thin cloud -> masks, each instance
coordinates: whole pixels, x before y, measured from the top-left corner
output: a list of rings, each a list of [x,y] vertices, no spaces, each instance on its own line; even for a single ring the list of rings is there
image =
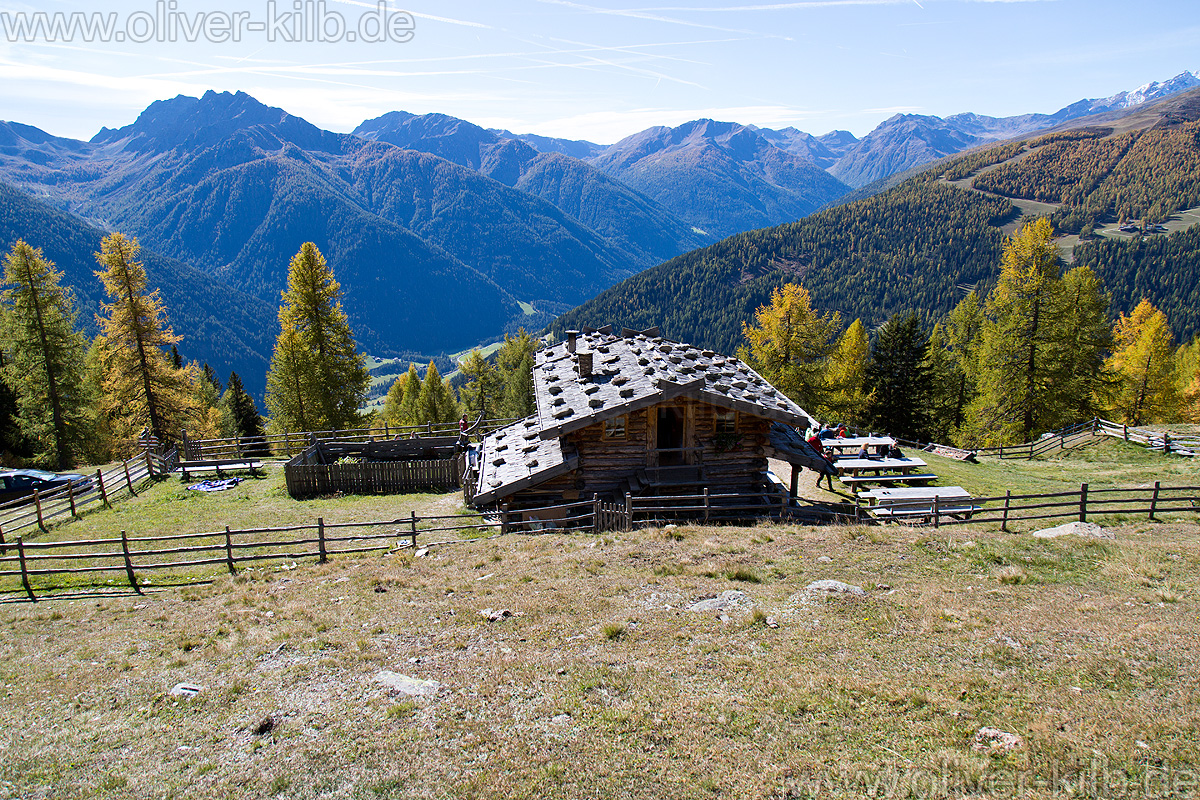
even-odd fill
[[[566,7],[594,14],[623,17],[683,26],[720,31],[726,33],[749,35],[765,38],[771,38],[792,41],[792,37],[743,29],[736,29],[648,13],[644,10],[630,9],[609,9],[587,5],[566,0],[535,0],[541,3]]]

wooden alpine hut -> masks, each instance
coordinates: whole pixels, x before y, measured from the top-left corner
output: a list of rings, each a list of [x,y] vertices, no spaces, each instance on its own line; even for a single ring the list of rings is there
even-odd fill
[[[808,454],[796,454],[797,426],[801,431],[816,423],[810,415],[739,359],[661,337],[657,328],[613,334],[611,326],[598,330],[568,331],[566,341],[539,351],[532,371],[537,413],[487,436],[471,455],[463,486],[468,502],[479,508],[505,504],[512,510],[636,495],[712,493],[752,495],[767,489],[767,455],[782,455],[790,462],[807,466]]]

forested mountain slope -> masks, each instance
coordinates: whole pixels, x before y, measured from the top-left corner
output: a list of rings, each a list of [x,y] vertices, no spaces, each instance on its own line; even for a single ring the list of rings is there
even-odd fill
[[[392,112],[360,124],[353,133],[357,136],[439,156],[475,170],[499,182],[549,202],[605,239],[622,257],[630,270],[645,268],[679,254],[713,242],[716,238],[703,234],[664,207],[580,159],[558,152],[540,152],[524,140],[503,136],[460,119],[439,114],[416,115]]]
[[[967,287],[992,280],[998,269],[1002,225],[1013,222],[1021,211],[1001,191],[1017,198],[1057,199],[1047,207],[1058,223],[1075,223],[1082,217],[1115,223],[1118,216],[1164,219],[1183,207],[1200,205],[1200,120],[1192,119],[1192,101],[1185,95],[1152,115],[1141,114],[1135,130],[1093,129],[1060,131],[1025,142],[1004,143],[951,160],[874,196],[824,210],[796,223],[737,235],[634,276],[555,321],[554,330],[613,323],[639,327],[660,324],[665,335],[730,352],[741,340],[740,326],[776,287],[791,280],[809,288],[814,306],[875,327],[895,311],[914,310],[929,321],[948,311]],[[1129,312],[1144,296],[1167,312],[1178,338],[1200,331],[1200,235],[1193,229],[1168,235],[1150,235],[1131,242],[1102,239],[1075,247],[1075,261],[1093,266],[1114,296],[1113,312]]]
[[[207,93],[203,98],[180,97],[152,104],[130,127],[100,132],[91,143],[68,142],[6,126],[0,148],[0,176],[62,209],[141,238],[146,246],[190,263],[274,305],[283,286],[288,261],[303,241],[312,240],[324,251],[343,286],[346,307],[360,341],[374,352],[458,350],[499,334],[507,325],[532,324],[587,298],[631,273],[627,254],[554,205],[438,157],[348,135],[329,133],[244,95]],[[542,316],[526,317],[518,301],[541,312]]]
[[[144,248],[141,255],[146,267],[149,290],[158,290],[167,308],[175,333],[184,336],[178,347],[186,359],[195,359],[221,369],[238,371],[248,391],[260,397],[265,386],[265,374],[275,334],[274,323],[277,306],[229,288],[207,274],[184,263]],[[97,332],[96,317],[100,303],[107,300],[101,281],[93,274],[98,268],[95,255],[106,232],[48,206],[11,187],[0,182],[0,246],[6,254],[21,237],[44,252],[64,274],[63,283],[74,290],[80,325],[91,337]]]
[[[915,308],[930,316],[948,311],[962,294],[958,286],[987,280],[998,262],[1002,238],[997,226],[1013,214],[1010,204],[938,182],[935,176],[922,176],[875,197],[820,212],[798,222],[736,235],[707,248],[689,253],[630,278],[555,321],[554,331],[613,323],[637,328],[659,325],[666,336],[731,353],[741,341],[741,325],[778,285],[797,281],[808,288],[817,309],[838,311],[849,320],[860,316],[868,325],[879,325],[894,312]]]

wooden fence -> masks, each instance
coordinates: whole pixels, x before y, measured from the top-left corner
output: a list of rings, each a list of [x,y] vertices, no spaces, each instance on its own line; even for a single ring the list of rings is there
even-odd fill
[[[168,474],[177,466],[177,453],[173,450],[162,455],[147,451],[105,472],[97,469],[86,483],[72,483],[48,493],[36,492],[30,497],[16,499],[0,505],[0,551],[5,547],[5,537],[35,526],[44,532],[50,521],[65,515],[75,519],[87,508],[96,503],[109,506],[117,499],[135,496],[145,483]]]
[[[413,440],[407,439],[378,442],[318,442],[285,463],[284,470],[288,493],[293,497],[303,497],[340,492],[358,494],[396,494],[423,491],[445,491],[460,486],[460,477],[463,473],[463,455],[455,453],[456,437],[436,437],[431,439]]]
[[[19,592],[33,602],[39,592],[67,588],[52,581],[66,579],[73,585],[90,585],[110,574],[139,594],[150,581],[142,576],[155,571],[175,572],[174,578],[194,582],[215,570],[233,573],[246,564],[267,561],[313,559],[322,563],[335,556],[458,543],[489,535],[567,531],[631,530],[637,525],[671,521],[722,522],[767,518],[803,522],[879,524],[862,506],[816,507],[798,505],[785,492],[745,495],[708,493],[657,497],[624,497],[624,502],[599,499],[528,509],[501,508],[481,513],[402,517],[381,521],[330,523],[319,517],[314,524],[154,536],[132,536],[122,530],[119,538],[51,542],[16,540],[0,551],[0,592]],[[931,524],[992,524],[1007,532],[1014,524],[1060,519],[1080,520],[1136,516],[1156,521],[1169,513],[1191,519],[1200,512],[1200,486],[1164,486],[1158,481],[1152,487],[1092,488],[1083,483],[1077,491],[975,498],[970,512],[964,514],[960,500],[944,511],[935,502],[889,505],[891,518]]]
[[[365,443],[409,438],[415,434],[420,438],[458,436],[459,430],[458,423],[409,426],[393,426],[385,424],[363,429],[287,432],[259,437],[235,437],[195,440],[186,438],[184,444],[185,460],[239,460],[247,458],[268,459],[289,459],[318,441],[332,441]],[[513,423],[516,419],[483,420],[474,431],[475,435],[482,436]]]

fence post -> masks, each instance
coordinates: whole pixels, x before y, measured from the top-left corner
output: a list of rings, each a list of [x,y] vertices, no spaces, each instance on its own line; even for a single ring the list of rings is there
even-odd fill
[[[4,538],[3,529],[2,525],[0,525],[0,555],[3,555],[7,553],[7,545]]]
[[[1153,521],[1160,490],[1160,481],[1155,481],[1153,489],[1152,499],[1151,500],[1148,519]]]
[[[234,436],[235,442],[235,447],[236,455],[239,460],[243,458],[241,440],[240,433]]]
[[[127,485],[131,495],[136,497],[136,493],[133,487],[128,461],[125,461],[123,465],[124,467],[125,476],[127,480]]]
[[[25,551],[23,544],[23,537],[18,536],[17,539],[17,544],[21,573],[22,584],[31,602],[36,602],[37,599],[32,590],[29,582]]]
[[[709,522],[710,514],[710,489],[706,486],[704,489],[704,520],[706,524]],[[795,468],[793,468],[793,469],[795,473]]]
[[[68,498],[72,517],[78,517],[77,509],[76,508],[74,494],[74,481],[68,481]]]
[[[122,529],[121,534],[122,548],[126,572],[130,584],[137,594],[142,595],[143,593],[136,579],[132,564],[128,541],[127,532]]]
[[[1081,522],[1086,522],[1087,506],[1087,501],[1088,483],[1082,483],[1080,489],[1079,520]]]
[[[624,526],[623,530],[627,532],[632,530],[632,498],[631,493],[627,492],[625,496],[625,513]]]
[[[317,523],[317,527],[319,554],[319,563],[327,563],[327,554],[325,536],[325,530],[323,518],[318,518]]]
[[[147,468],[149,478],[155,478],[152,456],[148,446],[145,452],[145,457]]]
[[[593,525],[593,534],[600,534],[600,502],[598,493],[594,493],[592,503]]]
[[[1011,496],[1011,490],[1006,490],[1005,501],[1003,511],[1003,515],[1001,529],[1004,532],[1008,532],[1007,525],[1009,517],[1009,512]]]
[[[96,469],[96,478],[97,482],[104,506],[111,508],[107,495],[107,492],[103,480],[103,475],[100,469]]]
[[[1129,441],[1128,430],[1128,425],[1123,423],[1122,428],[1122,436],[1124,441],[1127,442]]]
[[[510,505],[506,502],[500,505],[501,513],[500,518],[501,526],[500,531],[502,535],[509,533],[508,510]]]
[[[414,511],[410,511],[410,528],[411,546],[415,554],[417,547],[417,517]]]
[[[231,539],[230,527],[227,525],[225,528],[225,540],[226,562],[229,573],[233,576],[236,572],[233,555],[233,551]]]
[[[39,527],[45,532],[46,529],[44,521],[41,501],[41,497],[39,489],[35,487],[33,493],[36,509],[36,513]]]
[[[1003,449],[1004,450],[1002,443],[999,447],[999,451],[998,456],[1002,460],[1004,455]]]
[[[932,499],[933,521],[935,529],[940,527],[940,520],[939,497],[935,494]]]

